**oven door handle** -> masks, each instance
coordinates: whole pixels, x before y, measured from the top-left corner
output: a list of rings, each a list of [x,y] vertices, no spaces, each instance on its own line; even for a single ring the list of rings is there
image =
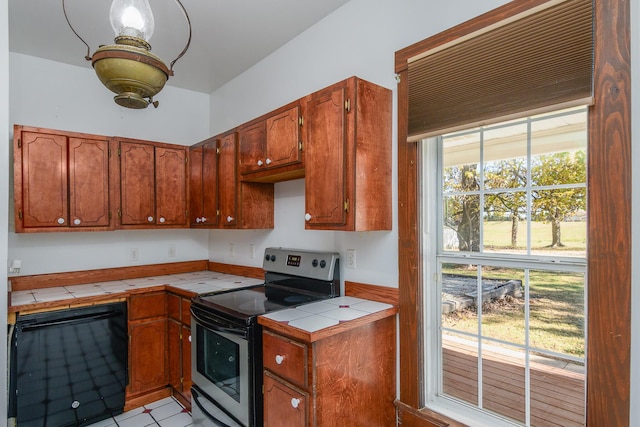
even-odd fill
[[[191,314],[194,319],[197,323],[210,330],[227,333],[245,338],[246,338],[246,330],[243,328],[230,328],[216,324],[200,316],[193,310],[191,310]]]
[[[192,387],[191,392],[193,396],[193,401],[207,418],[217,426],[222,427],[231,427],[230,425],[226,424],[221,421],[217,419],[209,412],[207,410],[199,401],[200,394],[197,392],[196,388]]]

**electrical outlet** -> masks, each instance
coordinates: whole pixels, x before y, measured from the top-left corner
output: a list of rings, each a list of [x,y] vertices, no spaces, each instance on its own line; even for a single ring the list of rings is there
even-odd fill
[[[250,259],[255,259],[256,252],[255,251],[255,244],[250,244],[249,247],[249,255]]]
[[[137,248],[130,248],[129,251],[129,257],[130,261],[138,261],[139,259],[139,249]]]
[[[176,248],[175,244],[170,244],[168,250],[168,257],[176,257]]]
[[[355,269],[356,267],[356,250],[354,249],[347,249],[346,252],[345,268]]]
[[[229,243],[228,254],[229,257],[234,257],[235,255],[234,245],[233,243]]]

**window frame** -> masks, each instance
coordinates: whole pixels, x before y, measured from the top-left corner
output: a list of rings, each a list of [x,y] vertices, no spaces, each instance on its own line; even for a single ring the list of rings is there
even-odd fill
[[[587,258],[589,291],[587,353],[587,360],[598,360],[599,364],[587,365],[587,427],[630,424],[631,294],[631,154],[630,23],[630,4],[622,0],[600,0],[594,3],[594,104],[589,109],[588,184],[588,202],[587,237],[590,243]],[[395,71],[398,75],[398,214],[399,304],[400,308],[399,363],[400,395],[396,404],[400,420],[413,426],[442,425],[461,426],[459,422],[425,408],[424,381],[430,381],[423,367],[430,362],[424,358],[424,332],[423,299],[428,296],[422,286],[423,275],[430,273],[422,267],[423,256],[420,189],[421,181],[419,143],[406,143],[408,135],[408,60],[412,57],[546,3],[548,0],[514,0],[494,10],[396,52]]]
[[[442,231],[444,224],[442,208],[445,195],[442,185],[443,169],[443,136],[425,139],[420,141],[420,163],[422,167],[422,177],[421,196],[423,211],[422,226],[424,243],[424,271],[429,273],[425,275],[423,306],[425,310],[425,341],[426,360],[430,362],[425,365],[426,406],[475,425],[485,425],[495,427],[510,427],[522,425],[503,416],[486,411],[447,395],[441,395],[443,380],[442,361],[442,334],[444,330],[441,324],[441,263],[477,264],[481,266],[495,266],[530,271],[541,270],[583,274],[585,283],[584,306],[586,310],[586,257],[569,257],[541,255],[533,253],[515,255],[508,252],[461,252],[443,248]],[[482,170],[485,157],[484,133],[508,126],[524,124],[527,130],[527,137],[523,139],[527,158],[526,163],[531,166],[531,158],[535,156],[531,153],[532,137],[532,124],[541,121],[556,117],[575,114],[586,113],[586,107],[569,111],[552,112],[543,116],[522,118],[514,122],[493,124],[480,129],[476,128],[456,133],[478,133],[480,137],[480,169]],[[539,349],[550,356],[565,356],[569,359],[579,362],[584,362],[584,358],[556,354],[552,351]],[[531,351],[539,350],[522,343],[522,350]],[[536,191],[528,184],[520,189],[527,192]],[[483,185],[479,191],[481,196],[487,193]],[[571,185],[586,188],[586,182]],[[484,340],[493,341],[490,337],[476,337]],[[527,249],[530,250],[530,235],[527,241]],[[531,221],[528,214],[527,225]],[[479,178],[484,177],[481,171]]]

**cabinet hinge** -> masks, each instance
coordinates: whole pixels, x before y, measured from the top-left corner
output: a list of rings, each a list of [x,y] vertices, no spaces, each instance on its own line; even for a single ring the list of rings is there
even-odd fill
[[[220,148],[218,147],[216,147],[216,154],[219,155],[220,153]]]
[[[219,210],[216,211],[216,216],[220,217],[219,216],[221,215],[221,211]]]
[[[303,126],[304,124],[304,120],[303,116],[299,116],[299,126]]]
[[[350,203],[348,198],[344,203],[344,211],[347,212],[349,211],[349,205]]]
[[[184,383],[184,379],[182,376],[180,379],[180,384],[183,384]]]
[[[395,74],[395,78],[398,84],[401,82],[401,75],[399,74]]]
[[[299,151],[301,151],[302,153],[303,149],[303,143],[301,140],[299,143]]]
[[[122,213],[120,208],[117,209],[117,214],[120,219],[122,217]]]
[[[119,148],[118,147],[117,154],[120,158],[121,156],[121,149]]]
[[[18,148],[22,148],[22,141],[20,137],[18,140]]]
[[[18,212],[18,216],[21,221],[23,218],[23,214],[22,210],[19,210]]]
[[[351,106],[350,99],[346,99],[345,102],[345,110],[348,112],[350,112]]]
[[[111,221],[112,217],[112,213],[113,212],[109,211],[108,216],[108,217]]]

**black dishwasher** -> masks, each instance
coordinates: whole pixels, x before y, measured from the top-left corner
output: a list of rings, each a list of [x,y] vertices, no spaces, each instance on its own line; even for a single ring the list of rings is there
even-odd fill
[[[126,303],[122,302],[18,316],[11,338],[10,357],[10,399],[9,406],[10,418],[16,417],[18,427],[52,427],[85,426],[123,412],[128,372],[128,344]]]

